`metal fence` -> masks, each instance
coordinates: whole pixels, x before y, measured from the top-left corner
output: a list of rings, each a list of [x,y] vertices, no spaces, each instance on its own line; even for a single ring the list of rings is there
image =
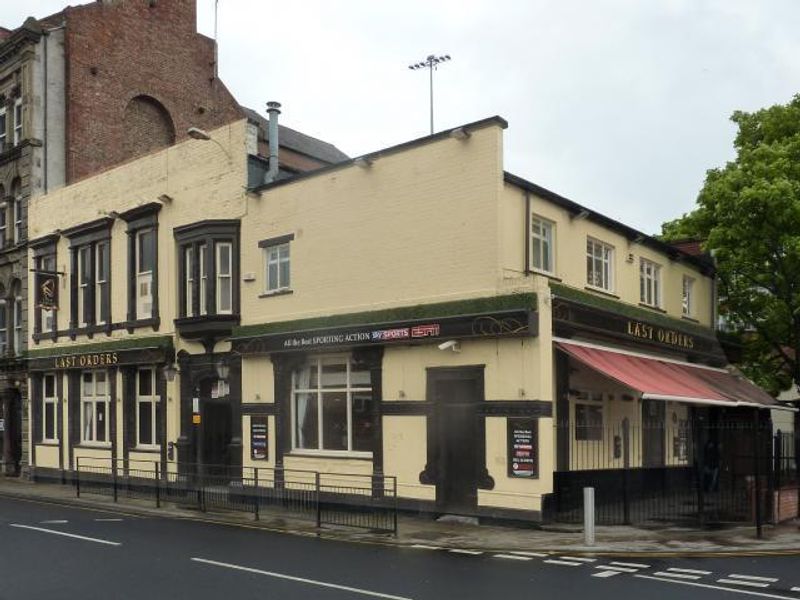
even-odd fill
[[[395,477],[357,474],[337,474],[300,470],[191,464],[171,465],[164,469],[159,461],[76,457],[74,480],[77,495],[98,494],[112,497],[116,503],[121,497],[153,500],[158,508],[163,502],[194,507],[202,511],[230,510],[251,513],[256,520],[266,515],[296,518],[315,522],[317,526],[343,526],[397,534],[397,483]]]
[[[545,512],[549,520],[574,523],[582,522],[583,487],[595,487],[596,522],[604,525],[662,523],[666,522],[702,525],[735,522],[763,523],[781,519],[780,492],[800,500],[798,488],[798,437],[793,433],[773,433],[769,427],[752,423],[713,424],[687,421],[654,425],[632,425],[624,421],[616,426],[576,428],[574,424],[556,425],[556,436],[569,436],[568,456],[562,456],[559,468],[554,475],[554,495]]]

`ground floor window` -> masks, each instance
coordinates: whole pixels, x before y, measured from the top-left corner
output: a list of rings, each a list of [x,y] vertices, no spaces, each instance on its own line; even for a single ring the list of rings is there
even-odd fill
[[[586,392],[580,391],[575,394],[576,401],[575,406],[575,439],[578,441],[601,441],[603,438],[603,394],[600,392]]]
[[[157,393],[156,382],[156,368],[149,367],[137,370],[137,379],[136,411],[137,415],[137,434],[136,441],[138,447],[157,446],[157,432],[158,404],[160,399]]]
[[[83,371],[81,381],[81,420],[82,442],[99,442],[106,443],[110,441],[109,432],[109,401],[108,378],[107,372],[103,370]]]
[[[373,436],[372,425],[372,392],[370,374],[368,369],[353,362],[349,356],[328,356],[313,358],[303,367],[293,373],[292,407],[293,429],[293,447],[300,450],[346,452],[371,452]]]
[[[45,374],[43,378],[43,418],[42,441],[47,442],[58,442],[57,419],[58,399],[56,388],[56,374]]]

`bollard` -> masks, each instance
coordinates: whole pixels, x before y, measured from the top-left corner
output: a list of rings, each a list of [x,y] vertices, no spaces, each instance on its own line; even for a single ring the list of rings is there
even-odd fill
[[[584,499],[584,541],[587,546],[592,546],[595,542],[595,502],[594,487],[583,487]]]

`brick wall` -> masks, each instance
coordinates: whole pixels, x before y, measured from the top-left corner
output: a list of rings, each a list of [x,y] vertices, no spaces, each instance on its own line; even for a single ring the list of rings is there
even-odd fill
[[[242,117],[238,104],[221,82],[214,78],[214,52],[212,40],[196,32],[196,0],[106,0],[65,10],[66,29],[67,163],[67,181],[72,182],[160,147],[170,140],[170,126],[177,141],[185,139],[188,127],[211,129]],[[146,105],[136,101],[145,97]]]

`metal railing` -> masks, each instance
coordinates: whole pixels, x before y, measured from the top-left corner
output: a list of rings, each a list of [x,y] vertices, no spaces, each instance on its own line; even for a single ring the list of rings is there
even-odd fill
[[[78,497],[87,493],[111,496],[117,503],[121,497],[153,500],[158,508],[164,502],[197,508],[202,511],[227,510],[251,513],[257,521],[264,515],[278,515],[316,522],[316,527],[341,526],[397,534],[397,482],[395,477],[358,474],[337,474],[303,470],[192,464],[169,464],[166,469],[159,461],[75,457],[74,483]]]

